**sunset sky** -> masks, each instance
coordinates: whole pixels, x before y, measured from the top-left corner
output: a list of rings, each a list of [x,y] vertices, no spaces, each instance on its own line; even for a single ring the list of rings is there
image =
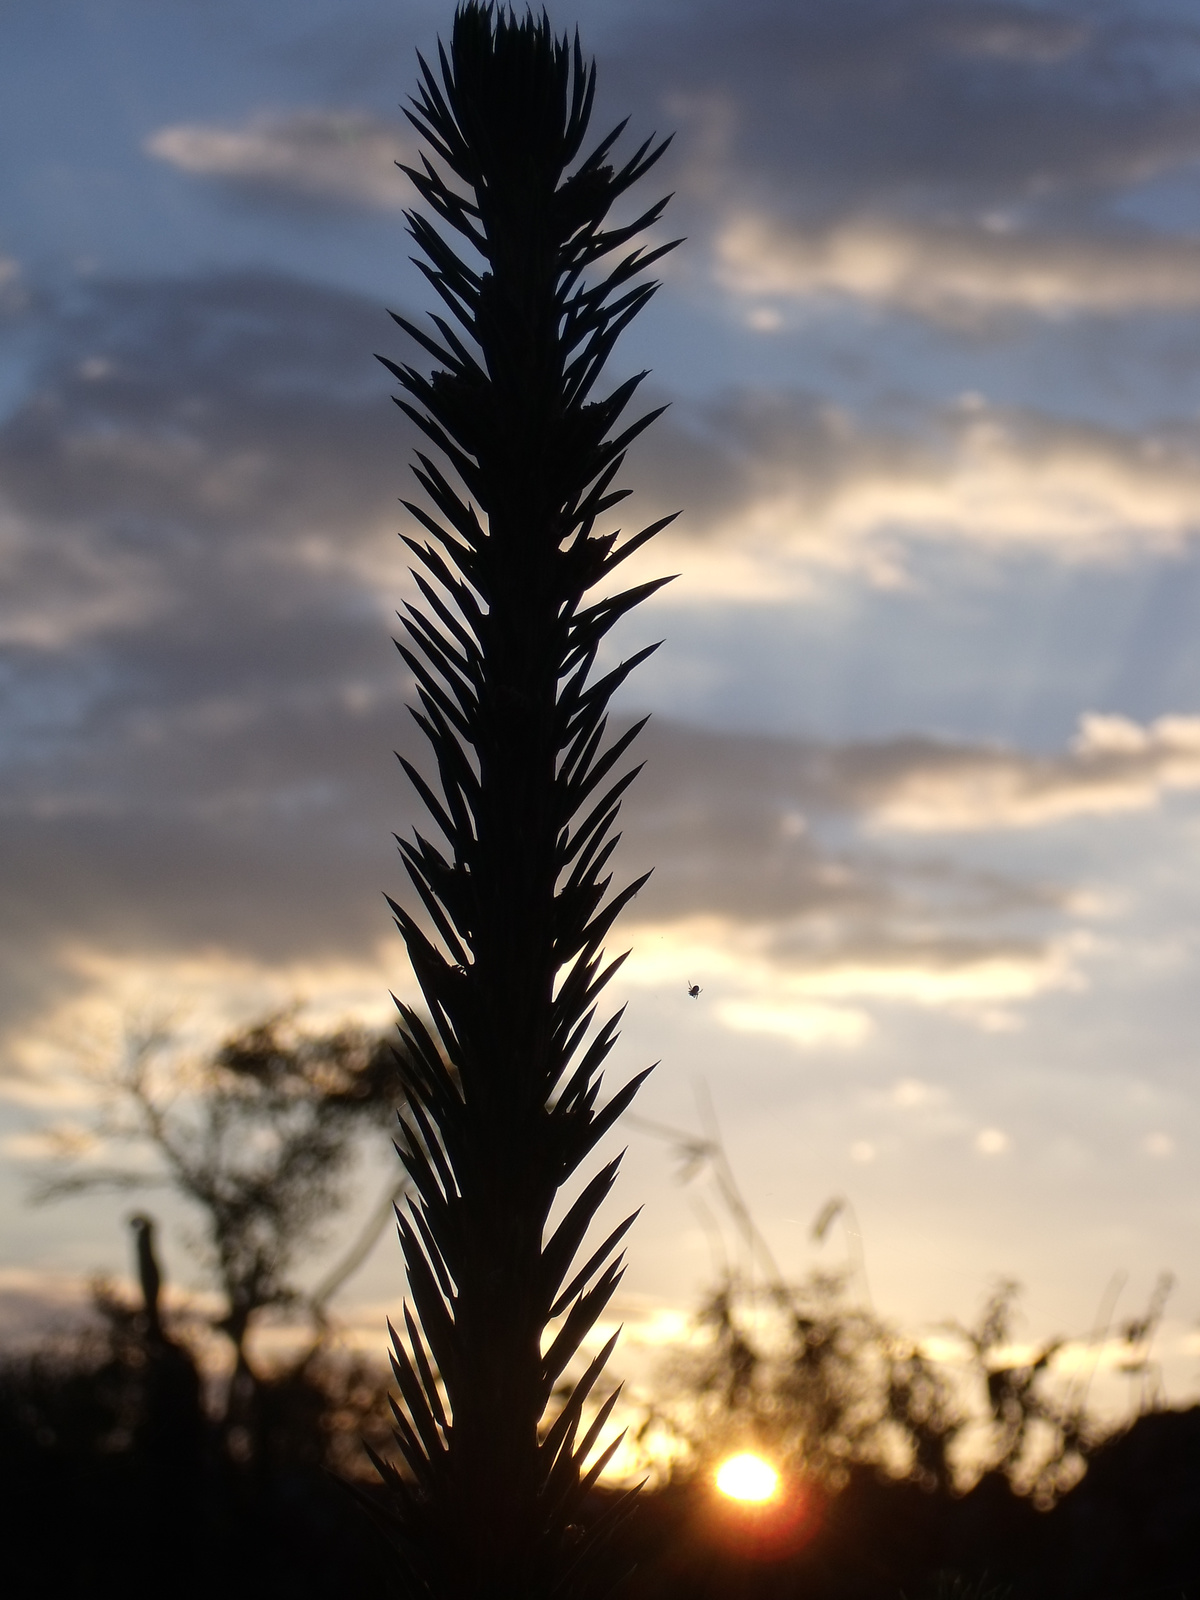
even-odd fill
[[[648,366],[647,396],[672,408],[638,446],[625,475],[638,523],[685,508],[638,570],[681,576],[627,624],[614,648],[666,641],[623,695],[621,715],[653,711],[618,861],[656,874],[618,928],[628,1019],[613,1074],[662,1061],[639,1103],[643,1118],[694,1131],[706,1091],[753,1213],[788,1273],[842,1263],[844,1232],[813,1243],[811,1221],[831,1194],[854,1202],[877,1306],[912,1327],[971,1316],[998,1275],[1021,1279],[1030,1335],[1085,1332],[1114,1273],[1129,1274],[1116,1318],[1137,1315],[1162,1268],[1178,1273],[1159,1352],[1176,1401],[1200,1381],[1200,181],[1200,19],[1183,0],[742,0],[585,0],[549,8],[599,59],[597,134],[628,113],[631,138],[677,133],[646,198],[674,189],[663,288],[614,358],[613,379]],[[408,354],[386,306],[415,317],[430,306],[402,228],[414,138],[398,109],[452,7],[421,0],[12,0],[0,5],[0,571],[3,853],[0,983],[0,1315],[14,1328],[75,1299],[94,1269],[127,1272],[126,1195],[28,1209],[50,1122],[89,1122],[88,1073],[139,1020],[171,1018],[186,1045],[297,998],[315,1021],[387,1018],[389,991],[414,992],[382,895],[403,892],[393,839],[418,813],[391,752],[416,749],[391,623],[411,587],[399,541],[413,437],[372,354]],[[644,1205],[620,1308],[636,1342],[676,1328],[720,1265],[668,1143],[632,1126],[622,1198]],[[403,1293],[398,1249],[387,1241],[345,1293],[342,1315],[372,1327]],[[183,1211],[158,1201],[174,1281],[198,1284]],[[363,1208],[387,1176],[382,1155],[360,1179]]]

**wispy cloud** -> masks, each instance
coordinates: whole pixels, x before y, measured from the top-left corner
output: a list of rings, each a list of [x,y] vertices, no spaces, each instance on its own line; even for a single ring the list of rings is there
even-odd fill
[[[687,974],[701,973],[717,1019],[732,1032],[775,1035],[802,1049],[851,1049],[865,1042],[876,1029],[876,1007],[911,1007],[954,1015],[990,1032],[1019,1028],[1021,1006],[1051,991],[1087,987],[1080,959],[1086,953],[1087,937],[1005,939],[999,929],[960,936],[949,926],[931,928],[933,906],[925,904],[922,929],[915,905],[868,924],[851,920],[839,925],[815,911],[775,923],[747,923],[736,918],[699,915],[667,923],[633,921],[626,931],[634,950],[621,980],[636,987],[669,988]]]
[[[711,733],[653,724],[645,739],[653,761],[635,805],[640,830],[653,830],[655,847],[672,859],[671,838],[676,839],[681,862],[698,858],[682,841],[705,842],[705,856],[738,863],[742,882],[753,881],[742,855],[748,850],[760,856],[763,868],[763,904],[785,904],[788,892],[801,891],[807,904],[860,908],[872,903],[870,881],[859,876],[852,864],[814,853],[806,819],[839,813],[856,816],[870,828],[933,834],[1034,828],[1086,817],[1100,818],[1153,808],[1171,791],[1200,789],[1200,715],[1167,715],[1143,725],[1118,714],[1085,713],[1068,749],[1045,755],[992,743],[958,742],[926,736],[830,743]],[[974,887],[983,904],[1002,904],[1004,884],[983,878]]]
[[[838,850],[821,841],[821,819],[851,818],[867,828],[885,812],[890,798],[941,753],[926,742],[832,746],[696,731],[655,721],[645,738],[646,769],[626,808],[625,846],[631,866],[655,864],[655,874],[627,914],[627,936],[634,949],[622,980],[643,988],[672,989],[690,976],[701,982],[719,1020],[737,1032],[776,1034],[803,1048],[854,1048],[872,1035],[877,1007],[912,1007],[960,1016],[990,1030],[1014,1026],[1025,1003],[1043,994],[1083,983],[1089,937],[1072,925],[1074,900],[1070,890],[949,862],[883,854],[852,834]]]
[[[762,213],[733,216],[718,232],[715,243],[717,279],[734,295],[756,299],[811,301],[833,296],[924,316],[954,327],[984,326],[1006,312],[1054,318],[1077,313],[1109,315],[1142,312],[1193,311],[1200,303],[1200,243],[1193,239],[1127,231],[1058,233],[1020,227],[1000,213],[980,221],[932,222],[900,217],[846,216],[824,225],[804,227]]]
[[[411,156],[412,141],[402,125],[360,111],[304,109],[281,113],[263,113],[236,127],[197,123],[169,125],[153,132],[144,143],[146,153],[192,175],[203,177],[248,195],[298,203],[394,210],[410,202],[408,183],[393,163]]]
[[[885,586],[908,582],[912,552],[921,547],[955,548],[992,557],[1035,554],[1063,564],[1110,563],[1143,554],[1179,551],[1200,531],[1200,435],[1191,422],[1142,431],[1071,420],[1027,408],[997,406],[972,393],[943,408],[912,402],[902,422],[856,416],[841,406],[779,393],[744,391],[676,418],[633,468],[639,489],[655,507],[688,509],[663,543],[684,566],[683,581],[665,591],[664,604],[685,604],[719,595],[751,601],[808,592],[822,573],[845,572]]]
[[[846,752],[845,795],[857,792],[858,801],[877,825],[911,831],[946,832],[1035,827],[1089,815],[1100,816],[1152,808],[1170,791],[1200,789],[1200,716],[1163,716],[1144,726],[1122,716],[1086,714],[1070,750],[1059,756],[1044,756],[992,747],[956,747],[931,741],[898,742],[887,750]]]

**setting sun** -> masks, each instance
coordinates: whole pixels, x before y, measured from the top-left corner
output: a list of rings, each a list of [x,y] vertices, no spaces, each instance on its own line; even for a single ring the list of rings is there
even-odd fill
[[[720,1465],[714,1482],[721,1493],[735,1500],[752,1503],[763,1503],[773,1498],[779,1490],[779,1473],[764,1459],[750,1452],[744,1452],[729,1458]]]

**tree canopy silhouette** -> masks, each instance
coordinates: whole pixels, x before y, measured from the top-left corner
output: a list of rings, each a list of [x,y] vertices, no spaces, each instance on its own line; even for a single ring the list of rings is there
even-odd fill
[[[256,1321],[271,1308],[307,1311],[322,1334],[329,1301],[385,1227],[392,1199],[315,1288],[305,1293],[296,1282],[297,1268],[346,1198],[347,1181],[364,1129],[385,1127],[402,1096],[395,1044],[367,1030],[350,1026],[320,1032],[303,1029],[291,1013],[281,1013],[236,1030],[198,1061],[177,1048],[168,1029],[150,1027],[127,1038],[125,1053],[94,1082],[100,1093],[94,1124],[85,1137],[75,1133],[32,1191],[35,1202],[53,1201],[104,1189],[171,1188],[202,1216],[201,1254],[224,1304],[214,1324],[234,1345],[235,1369],[229,1396],[230,1419],[251,1405],[260,1380],[251,1363],[247,1344]],[[147,1285],[155,1266],[148,1230],[138,1230],[139,1264],[148,1315],[153,1309]],[[100,1147],[125,1145],[139,1158],[125,1165],[78,1160]]]
[[[600,1107],[601,1068],[616,1038],[619,1013],[593,1028],[597,999],[623,957],[605,963],[604,939],[644,877],[610,894],[615,817],[636,770],[617,771],[642,722],[605,743],[611,695],[655,645],[596,675],[597,656],[608,630],[667,579],[593,595],[670,517],[627,537],[597,528],[627,492],[612,487],[628,446],[658,413],[621,423],[640,375],[597,397],[596,386],[617,338],[658,287],[640,273],[679,242],[636,243],[663,213],[662,199],[625,223],[608,223],[610,208],[651,168],[666,146],[648,139],[619,165],[610,159],[624,123],[581,157],[595,95],[595,67],[547,21],[471,3],[459,8],[436,74],[425,61],[409,117],[427,146],[419,167],[404,168],[431,213],[406,214],[419,266],[443,304],[431,333],[392,313],[435,363],[432,373],[384,360],[404,391],[398,402],[442,459],[420,451],[414,470],[428,503],[406,505],[429,538],[408,540],[422,602],[405,606],[400,652],[416,683],[415,715],[436,765],[436,781],[402,763],[442,840],[419,833],[399,845],[427,921],[392,903],[432,1024],[402,1005],[404,1109],[400,1153],[416,1192],[399,1223],[413,1306],[394,1345],[397,1438],[404,1470],[379,1464],[394,1491],[398,1540],[410,1585],[436,1595],[545,1596],[584,1571],[597,1529],[575,1538],[579,1508],[614,1446],[587,1465],[617,1397],[612,1394],[584,1428],[584,1408],[613,1347],[606,1343],[548,1421],[551,1396],[619,1283],[626,1218],[579,1264],[587,1234],[616,1177],[617,1160],[592,1175],[552,1228],[554,1200],[632,1100],[644,1071]]]

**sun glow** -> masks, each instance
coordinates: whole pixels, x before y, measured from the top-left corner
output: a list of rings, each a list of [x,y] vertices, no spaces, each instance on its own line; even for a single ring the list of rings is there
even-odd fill
[[[767,1461],[749,1451],[727,1458],[718,1468],[715,1479],[718,1490],[729,1498],[748,1503],[764,1503],[774,1498],[779,1490],[779,1474]]]

